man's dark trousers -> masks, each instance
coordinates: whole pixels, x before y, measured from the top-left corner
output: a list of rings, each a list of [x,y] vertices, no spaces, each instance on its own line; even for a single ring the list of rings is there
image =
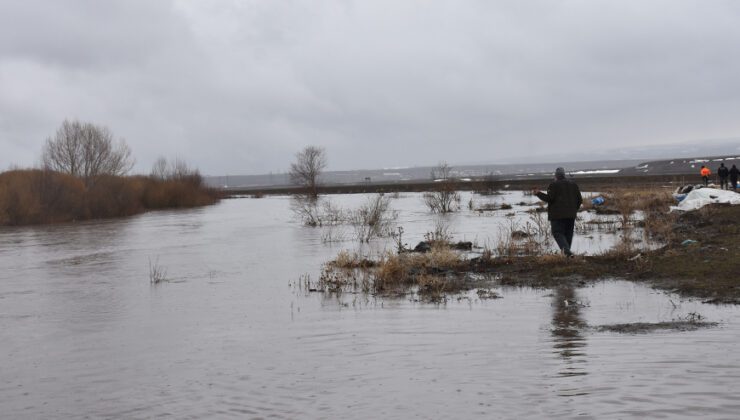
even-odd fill
[[[575,218],[568,218],[566,219],[555,219],[550,221],[551,224],[552,234],[559,247],[565,255],[570,255],[575,223]]]

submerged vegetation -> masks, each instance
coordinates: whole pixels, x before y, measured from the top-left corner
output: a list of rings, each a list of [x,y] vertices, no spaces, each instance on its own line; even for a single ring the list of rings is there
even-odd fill
[[[167,281],[167,271],[164,267],[159,264],[159,259],[157,256],[153,264],[150,258],[149,261],[149,278],[151,284],[158,284]]]
[[[472,251],[468,248],[456,248],[449,231],[443,226],[436,226],[414,250],[405,249],[400,239],[403,229],[399,228],[395,252],[386,251],[374,256],[342,251],[335,259],[324,264],[319,280],[310,286],[313,290],[335,293],[366,293],[382,296],[405,296],[428,301],[442,301],[453,295],[473,289],[488,290],[495,285],[552,287],[563,284],[577,284],[605,278],[619,278],[636,281],[646,281],[655,286],[685,295],[704,298],[717,303],[740,303],[740,283],[735,279],[740,265],[736,256],[740,251],[739,230],[740,207],[709,206],[696,212],[680,214],[667,212],[673,197],[662,192],[620,189],[603,193],[606,205],[602,207],[588,205],[584,210],[596,215],[590,218],[579,218],[578,234],[586,235],[604,228],[620,238],[613,247],[598,254],[568,259],[552,252],[549,224],[543,212],[531,211],[529,217],[498,226],[498,238]],[[645,246],[649,242],[660,246]]]
[[[324,242],[342,241],[349,235],[345,231],[332,228],[351,227],[354,238],[363,244],[375,238],[392,236],[398,212],[391,208],[391,195],[377,194],[368,197],[365,203],[354,209],[344,209],[335,205],[330,199],[321,197],[315,198],[310,195],[293,195],[291,202],[291,210],[296,217],[303,225],[311,227],[326,227],[330,228],[323,237]]]

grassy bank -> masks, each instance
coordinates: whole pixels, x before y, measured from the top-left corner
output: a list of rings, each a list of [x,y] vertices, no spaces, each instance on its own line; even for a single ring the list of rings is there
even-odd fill
[[[57,172],[45,170],[31,169],[27,170],[13,170],[0,173],[0,225],[19,225],[42,224],[127,216],[158,209],[195,207],[216,203],[220,195],[214,190],[203,186],[200,177],[185,177],[181,179],[162,180],[139,176],[101,176],[86,185],[80,178]]]

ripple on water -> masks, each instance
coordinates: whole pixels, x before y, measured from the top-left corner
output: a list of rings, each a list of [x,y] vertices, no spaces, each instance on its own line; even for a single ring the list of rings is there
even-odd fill
[[[305,272],[316,278],[320,264],[346,245],[322,244],[320,231],[295,224],[286,198],[232,200],[200,211],[151,213],[119,221],[4,231],[0,238],[0,289],[1,365],[0,396],[4,416],[11,418],[148,418],[168,415],[175,418],[410,418],[686,417],[733,417],[738,411],[740,312],[733,306],[712,306],[655,291],[636,284],[614,281],[549,291],[520,288],[495,288],[503,299],[479,300],[475,294],[437,306],[400,299],[363,299],[356,296],[332,297],[300,294],[285,286]],[[598,331],[592,327],[617,323],[662,322],[683,318],[693,312],[721,325],[717,328],[632,335]],[[419,194],[407,194],[393,202],[401,212],[405,240],[412,244],[435,226],[433,218],[424,212]],[[449,216],[451,228],[462,239],[476,238],[482,244],[495,235],[498,217],[461,214]],[[146,261],[158,256],[174,279],[186,280],[150,287]],[[333,197],[348,208],[364,201],[363,195]],[[501,198],[510,202],[525,201],[514,193]],[[375,250],[387,247],[387,243],[374,243]]]

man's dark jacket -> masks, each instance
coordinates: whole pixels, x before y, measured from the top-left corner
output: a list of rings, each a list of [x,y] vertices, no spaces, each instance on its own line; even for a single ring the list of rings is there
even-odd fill
[[[566,179],[559,179],[550,184],[546,193],[538,192],[537,195],[540,199],[548,203],[548,220],[567,219],[572,219],[576,218],[577,213],[582,203],[582,197],[579,188],[577,184]]]
[[[718,169],[717,173],[720,178],[727,178],[729,174],[729,171],[727,167],[726,166],[722,166]]]

